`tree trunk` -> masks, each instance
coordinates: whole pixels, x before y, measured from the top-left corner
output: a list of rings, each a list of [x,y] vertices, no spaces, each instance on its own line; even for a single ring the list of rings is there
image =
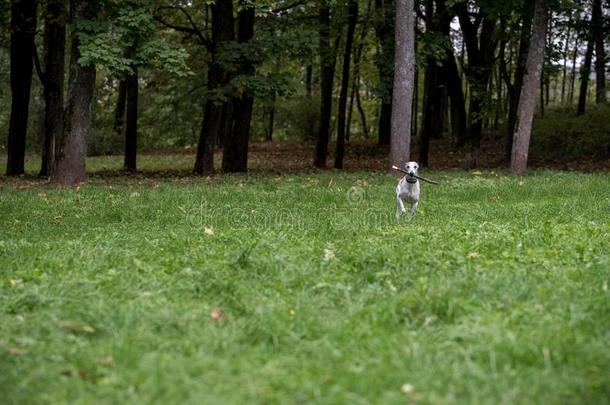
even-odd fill
[[[596,77],[596,104],[604,104],[606,100],[606,86],[605,71],[606,57],[604,40],[607,39],[605,33],[603,20],[604,16],[602,11],[601,0],[593,0],[592,21],[592,29],[595,40],[595,47],[596,61],[595,65]]]
[[[379,119],[378,126],[379,124],[378,133],[378,145],[381,146],[390,144],[391,124],[392,102],[382,102],[380,108]]]
[[[512,151],[510,168],[512,174],[520,174],[524,172],[527,166],[528,151],[534,112],[536,104],[536,91],[538,86],[541,81],[541,73],[543,68],[547,25],[547,7],[546,0],[536,0],[535,6],[531,44],[528,54],[525,77],[524,76],[518,110],[518,116],[516,124]]]
[[[346,130],[346,141],[349,143],[351,132],[350,130],[351,126],[353,109],[355,100],[357,104],[358,111],[360,115],[362,123],[362,131],[365,138],[369,138],[369,132],[366,120],[366,116],[362,107],[360,93],[360,65],[362,53],[365,45],[365,41],[368,30],[368,24],[370,19],[372,0],[368,0],[367,5],[366,13],[364,17],[364,21],[361,26],[361,31],[359,36],[358,45],[354,54],[353,62],[354,68],[353,67],[352,89],[350,97]]]
[[[62,135],[64,122],[64,82],[66,23],[66,9],[64,0],[48,0],[45,18],[44,39],[44,79],[43,83],[45,104],[44,119],[44,142],[42,150],[42,159],[39,177],[47,177],[52,175],[55,168],[56,142]]]
[[[414,7],[413,0],[396,0],[395,19],[395,33],[394,78],[391,120],[391,135],[390,156],[388,170],[391,170],[392,165],[400,165],[410,160],[411,122],[414,82],[414,69],[415,65],[414,36],[415,32],[414,21]]]
[[[95,67],[91,65],[85,66],[79,64],[80,54],[80,45],[79,36],[76,32],[81,22],[91,19],[94,15],[91,2],[87,0],[70,0],[70,20],[73,31],[71,37],[71,52],[68,91],[68,97],[65,118],[65,125],[62,137],[60,141],[55,176],[54,180],[62,185],[73,185],[85,180],[86,143],[91,127],[91,111],[95,78]]]
[[[267,130],[265,140],[271,142],[273,139],[274,124],[275,106],[276,94],[274,93],[272,97],[272,104],[269,110],[269,118]]]
[[[544,82],[545,78],[544,71],[544,64],[543,62],[543,67],[540,73],[539,91],[540,101],[539,103],[540,107],[540,117],[543,118],[544,116],[545,105],[544,88]]]
[[[530,40],[534,7],[534,1],[526,1],[523,16],[519,42],[519,47],[514,75],[513,85],[507,80],[509,103],[505,149],[505,163],[509,164],[511,159],[512,151],[513,138],[517,116],[517,112],[523,79],[525,72],[527,59],[530,46]]]
[[[576,62],[578,55],[579,41],[579,37],[576,33],[574,49],[572,56],[571,64],[572,68],[570,76],[569,101],[569,105],[572,106],[573,104],[575,90],[576,74]]]
[[[313,67],[311,63],[309,63],[306,67],[306,94],[307,98],[311,99],[312,98],[312,94],[313,74]]]
[[[567,25],[567,29],[566,38],[564,46],[563,59],[562,79],[561,90],[561,105],[565,104],[565,95],[567,79],[567,66],[569,47],[569,43],[571,36],[572,13],[570,13]]]
[[[588,35],[587,48],[584,62],[581,68],[580,75],[581,84],[580,85],[580,90],[577,109],[577,115],[582,115],[585,111],[588,86],[589,79],[591,68],[592,57],[594,44],[594,40],[593,36],[589,33]]]
[[[358,85],[356,89],[356,105],[361,119],[361,123],[363,130],[363,134],[365,138],[369,138],[369,129],[367,124],[366,115],[364,109],[362,105],[360,92],[359,89],[359,85],[360,81],[358,81]]]
[[[214,146],[225,137],[230,127],[232,112],[231,103],[210,95],[206,100],[204,106],[204,112],[194,168],[194,174],[211,174],[214,169]],[[208,72],[208,89],[211,94],[222,92],[229,79],[228,73],[218,59],[219,54],[226,43],[235,40],[232,0],[218,0],[211,5],[212,17],[212,59]]]
[[[375,63],[379,72],[380,81],[379,90],[379,96],[381,103],[378,121],[378,145],[389,145],[391,136],[391,122],[392,102],[393,96],[392,92],[394,69],[394,23],[395,7],[394,0],[374,0],[376,16],[373,19],[373,24],[378,43],[378,53],[375,59]]]
[[[443,69],[434,56],[427,56],[424,77],[424,94],[422,114],[422,126],[420,131],[419,146],[419,163],[423,166],[428,166],[429,148],[430,140],[440,138],[444,127],[445,93],[445,80],[442,81]],[[425,6],[426,28],[426,33],[440,33],[445,34],[446,30],[448,35],[449,19],[443,2],[437,2],[437,7],[436,16],[434,13],[434,0],[426,0]]]
[[[306,94],[307,100],[311,101],[313,97],[313,67],[310,62],[306,67]],[[308,141],[312,141],[316,138],[315,135],[315,126],[316,124],[314,120],[310,120],[307,125],[307,132],[304,138]]]
[[[468,68],[469,72],[468,83],[470,88],[469,117],[470,125],[466,133],[465,152],[465,165],[468,170],[477,167],[479,163],[481,137],[484,117],[483,112],[491,70],[493,66],[495,49],[497,45],[497,39],[494,34],[496,27],[497,17],[493,14],[489,14],[483,9],[479,10],[476,20],[481,22],[481,29],[470,20],[470,13],[466,3],[456,4],[461,28],[465,39],[468,56]]]
[[[321,99],[320,110],[320,119],[319,128],[315,151],[314,162],[314,166],[318,168],[322,168],[326,167],[327,153],[330,129],[330,123],[332,108],[332,97],[335,62],[334,52],[330,43],[330,8],[325,0],[320,0],[319,17],[319,41],[320,63],[321,87],[320,95]]]
[[[457,65],[453,52],[449,50],[443,65],[447,87],[448,94],[450,101],[451,120],[454,143],[456,147],[463,147],[465,142],[466,122],[465,100]]]
[[[114,143],[117,147],[123,143],[123,133],[125,117],[126,95],[126,82],[124,79],[119,81],[119,84],[117,98],[114,115],[114,127],[115,141]]]
[[[24,173],[24,164],[29,105],[33,66],[32,56],[35,51],[34,39],[36,27],[36,0],[12,0],[11,6],[10,65],[11,109],[7,142],[7,175],[19,175]]]
[[[239,95],[233,97],[233,107],[232,122],[233,122],[229,136],[225,139],[222,166],[224,172],[247,172],[248,149],[252,112],[254,99],[248,89],[247,89]],[[238,23],[238,42],[242,46],[252,40],[254,33],[255,10],[253,2],[246,3],[246,0],[240,1],[240,7]],[[238,69],[240,74],[245,75],[253,75],[255,70],[253,61],[246,56],[244,56]]]
[[[124,169],[132,171],[136,171],[137,169],[136,159],[137,155],[137,142],[138,98],[138,72],[137,67],[133,67],[133,73],[126,78],[126,102],[127,106],[125,132],[125,146]]]
[[[352,49],[354,34],[358,16],[358,4],[357,0],[350,0],[348,7],[348,24],[342,70],[342,79],[339,98],[337,122],[337,139],[335,151],[335,156],[334,167],[337,169],[342,169],[345,150],[346,114],[347,101],[350,78],[350,64],[352,53]]]

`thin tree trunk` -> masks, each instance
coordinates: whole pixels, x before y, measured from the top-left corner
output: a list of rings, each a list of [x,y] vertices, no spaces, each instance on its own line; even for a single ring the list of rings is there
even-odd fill
[[[230,102],[208,97],[204,105],[204,112],[194,168],[195,174],[211,174],[214,169],[214,148],[226,135],[230,126],[232,108]],[[212,59],[208,72],[208,88],[212,94],[222,88],[229,80],[229,76],[218,58],[224,46],[235,39],[233,15],[233,5],[232,0],[218,0],[211,5],[212,23]]]
[[[541,79],[541,72],[543,67],[547,26],[546,22],[548,14],[546,0],[536,0],[530,50],[528,53],[526,71],[523,82],[519,104],[517,122],[515,128],[514,140],[512,149],[510,170],[514,174],[520,174],[524,172],[527,166],[528,152],[533,118],[536,102],[536,90]]]
[[[64,122],[64,84],[66,21],[66,9],[64,0],[48,0],[45,18],[44,45],[44,67],[45,71],[43,83],[45,104],[44,119],[44,142],[42,150],[42,159],[39,177],[46,177],[51,176],[55,168],[57,141],[62,135]]]
[[[335,63],[334,58],[334,52],[330,43],[330,8],[325,0],[320,0],[319,15],[319,40],[320,62],[321,88],[320,95],[321,99],[320,108],[320,119],[318,135],[315,151],[314,162],[314,166],[318,168],[322,168],[326,167],[327,151],[330,132],[330,123],[332,108],[332,95]]]
[[[378,145],[389,145],[391,136],[391,119],[393,95],[392,91],[394,71],[394,28],[395,0],[374,0],[376,16],[373,20],[373,24],[379,45],[378,52],[375,62],[379,72],[380,82],[379,88],[381,103],[378,120]]]
[[[276,94],[274,93],[272,97],[272,103],[269,112],[269,117],[267,131],[265,140],[268,141],[272,141],[273,139],[274,124],[275,106]]]
[[[481,22],[480,36],[477,35],[477,30],[470,18],[466,3],[457,4],[460,23],[465,36],[469,63],[468,67],[471,72],[469,78],[470,94],[469,109],[470,125],[466,134],[465,165],[468,170],[477,167],[479,163],[480,148],[483,123],[483,106],[485,102],[485,96],[493,63],[493,59],[497,42],[493,35],[496,28],[496,17],[492,15],[479,15]]]
[[[313,98],[313,67],[310,62],[306,67],[306,94],[307,100],[311,101]],[[307,140],[311,141],[315,139],[315,124],[316,126],[315,120],[309,120],[308,125],[307,123],[308,128],[307,132],[305,136]]]
[[[577,33],[575,39],[574,50],[572,56],[571,67],[572,65],[570,81],[569,96],[569,105],[572,106],[573,104],[575,90],[576,76],[576,60],[578,56],[579,42],[579,37]]]
[[[28,124],[28,116],[33,67],[33,55],[35,51],[34,39],[36,27],[36,0],[13,0],[11,4],[10,66],[11,109],[7,142],[7,175],[19,175],[24,173],[24,166],[27,128]]]
[[[452,128],[454,143],[456,147],[461,147],[465,144],[466,119],[465,100],[460,77],[455,57],[450,49],[443,64],[448,94],[450,99],[451,117]]]
[[[564,46],[563,59],[563,63],[561,91],[561,105],[565,104],[565,95],[567,79],[567,64],[569,48],[569,43],[571,36],[572,13],[570,13],[567,25],[566,41]]]
[[[126,82],[123,78],[119,83],[117,98],[114,114],[114,123],[115,145],[119,145],[123,143],[124,124],[125,118],[126,96]]]
[[[414,20],[414,7],[413,0],[396,0],[395,19],[395,43],[394,66],[394,78],[391,123],[391,135],[390,156],[388,168],[390,171],[393,164],[400,165],[410,160],[411,122],[414,82],[415,52],[414,37],[415,33]]]
[[[371,12],[372,0],[368,0],[367,5],[366,14],[364,17],[364,21],[362,24],[357,47],[354,53],[353,63],[354,65],[352,83],[352,89],[350,97],[346,130],[346,141],[349,143],[351,132],[352,113],[353,113],[354,100],[356,100],[357,106],[362,122],[362,131],[365,138],[368,138],[369,132],[366,122],[366,116],[361,104],[360,89],[360,64],[362,52],[364,48],[366,35]]]
[[[90,20],[94,15],[93,5],[87,0],[70,0],[71,25],[73,29],[71,37],[71,51],[67,107],[66,105],[65,126],[60,142],[54,181],[62,185],[73,185],[85,180],[86,142],[90,133],[92,117],[91,113],[94,87],[95,83],[95,67],[91,65],[85,66],[79,64],[80,54],[80,45],[79,36],[75,33],[82,21]]]
[[[413,82],[413,98],[411,106],[412,114],[411,124],[410,129],[411,133],[411,137],[415,137],[417,134],[418,126],[418,122],[419,90],[419,70],[416,62],[414,67]],[[416,31],[414,37],[414,54],[417,55],[418,46],[417,33]],[[414,21],[414,26],[417,27],[418,25],[418,17],[416,14]]]
[[[309,63],[306,67],[306,94],[307,98],[311,99],[312,98],[312,94],[313,74],[313,68],[311,63]]]
[[[540,117],[543,118],[544,116],[545,99],[544,96],[544,82],[545,78],[544,71],[544,64],[543,62],[543,67],[540,73],[539,92],[540,100],[539,105],[540,103]]]
[[[603,14],[602,9],[601,0],[593,0],[592,21],[592,28],[595,41],[595,48],[596,60],[595,64],[596,78],[596,104],[602,104],[606,102],[606,84],[605,73],[606,57],[604,40],[608,38],[607,37],[604,32]]]
[[[138,98],[138,72],[137,67],[133,67],[133,73],[126,78],[126,102],[127,106],[125,132],[125,146],[124,169],[133,171],[137,170],[137,142]]]
[[[348,7],[348,24],[342,70],[342,79],[339,98],[337,124],[337,139],[335,153],[334,167],[338,169],[342,169],[345,150],[346,108],[350,79],[350,63],[352,55],[352,49],[354,34],[358,16],[358,4],[357,0],[350,0]]]
[[[390,141],[391,125],[392,103],[382,101],[379,114],[378,143],[379,146],[385,145],[389,145]]]
[[[246,172],[248,161],[248,148],[252,113],[254,98],[250,92],[247,90],[240,95],[233,98],[233,124],[230,134],[225,142],[224,147],[222,166],[224,172]],[[253,2],[246,2],[246,0],[241,0],[238,21],[238,41],[242,46],[252,40],[254,34],[255,8]],[[255,71],[254,62],[246,57],[239,69],[242,75],[253,75]]]
[[[581,115],[585,113],[588,85],[591,68],[592,57],[594,44],[594,39],[590,32],[588,34],[589,37],[587,43],[587,48],[584,62],[581,68],[580,75],[581,84],[580,85],[580,90],[577,109],[577,115]]]
[[[363,130],[363,134],[365,138],[369,138],[369,129],[367,123],[366,115],[363,106],[362,107],[361,96],[359,90],[359,85],[356,89],[356,105],[361,119],[361,123]]]
[[[345,139],[347,144],[349,144],[351,137],[351,131],[352,129],[351,124],[353,116],[353,111],[354,107],[357,82],[353,80],[352,83],[349,98],[347,110],[346,128],[345,135]],[[352,72],[355,76],[356,71]]]

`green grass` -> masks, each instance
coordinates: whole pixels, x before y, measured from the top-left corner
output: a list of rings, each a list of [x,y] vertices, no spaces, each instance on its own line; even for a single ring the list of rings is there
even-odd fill
[[[424,185],[421,210],[412,222],[394,222],[394,179],[384,174],[361,172],[348,174],[331,171],[309,175],[196,178],[151,181],[94,179],[78,189],[55,189],[44,185],[17,191],[23,180],[0,179],[0,402],[10,404],[63,403],[127,404],[156,403],[450,403],[607,403],[610,393],[610,177],[606,174],[539,172],[517,179],[485,172],[479,177],[457,172],[427,172],[426,176],[443,181],[439,187]],[[227,318],[215,321],[209,315],[218,306]]]

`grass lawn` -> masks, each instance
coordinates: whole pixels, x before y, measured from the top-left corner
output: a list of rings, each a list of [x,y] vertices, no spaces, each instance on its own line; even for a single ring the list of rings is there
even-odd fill
[[[25,180],[0,178],[0,402],[7,404],[60,403],[64,402],[106,404],[179,403],[450,403],[607,403],[610,396],[610,175],[539,171],[518,180],[486,171],[480,177],[460,172],[425,172],[425,176],[442,181],[442,186],[424,185],[420,211],[412,223],[394,221],[394,177],[374,172],[343,173],[330,171],[317,174],[230,176],[210,178],[95,178],[78,189],[55,189],[45,185],[18,189]]]

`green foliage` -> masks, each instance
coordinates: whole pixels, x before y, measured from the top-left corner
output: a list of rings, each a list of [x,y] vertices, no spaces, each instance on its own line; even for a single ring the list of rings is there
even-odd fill
[[[610,293],[608,175],[542,172],[517,180],[484,172],[482,177],[437,171],[426,175],[443,182],[439,187],[425,186],[419,213],[410,224],[393,220],[395,179],[384,174],[327,172],[315,175],[220,177],[209,179],[115,179],[110,187],[107,178],[96,179],[78,189],[14,188],[24,180],[0,180],[0,390],[3,404],[46,403],[406,403],[606,403],[608,396]],[[143,158],[146,169],[164,170],[192,163],[179,156]],[[95,158],[87,166],[97,169],[121,166],[121,159]],[[356,199],[345,197],[352,186],[361,191]]]
[[[610,156],[610,105],[588,105],[586,115],[575,116],[573,109],[557,109],[548,111],[543,119],[535,119],[531,141],[531,156],[562,161],[577,159],[592,159],[606,158]]]
[[[163,70],[171,74],[185,76],[191,73],[186,64],[187,54],[185,48],[177,48],[170,45],[165,37],[158,32],[152,15],[154,2],[150,0],[133,0],[110,5],[100,11],[98,19],[82,22],[76,29],[82,44],[80,63],[87,65],[91,64],[105,67],[114,77],[122,78],[132,73],[134,67],[147,66]]]

